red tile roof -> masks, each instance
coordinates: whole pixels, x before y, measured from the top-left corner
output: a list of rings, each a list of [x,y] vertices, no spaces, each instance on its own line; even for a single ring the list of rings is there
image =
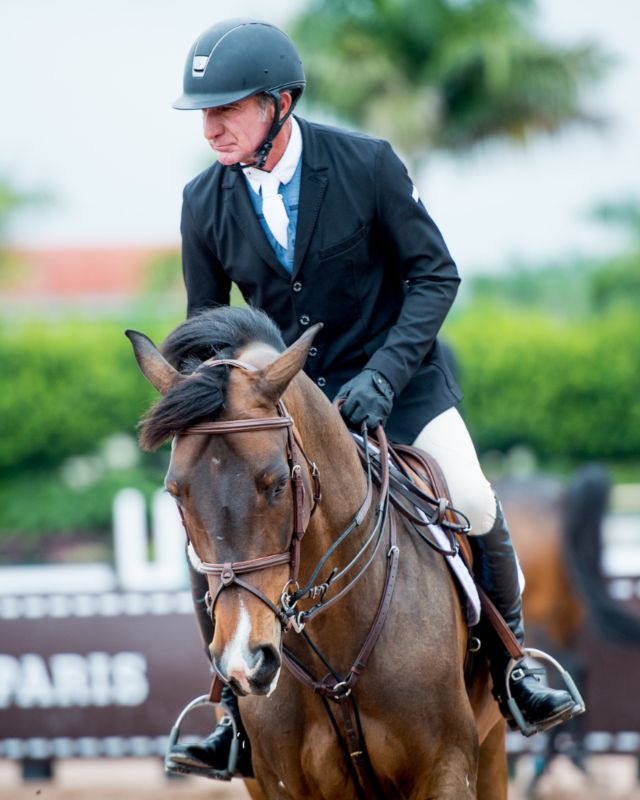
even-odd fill
[[[56,299],[70,299],[85,296],[130,296],[142,287],[146,270],[153,259],[175,253],[175,248],[138,247],[76,247],[41,249],[14,249],[7,254],[13,263],[2,287],[2,294],[23,299],[49,297]]]

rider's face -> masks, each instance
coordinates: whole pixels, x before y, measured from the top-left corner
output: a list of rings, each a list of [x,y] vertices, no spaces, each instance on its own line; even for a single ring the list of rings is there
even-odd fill
[[[215,108],[203,109],[203,129],[204,135],[222,165],[229,166],[241,162],[247,163],[253,161],[255,152],[262,143],[268,134],[273,114],[273,107],[268,105],[266,113],[255,96],[253,96],[229,105]]]

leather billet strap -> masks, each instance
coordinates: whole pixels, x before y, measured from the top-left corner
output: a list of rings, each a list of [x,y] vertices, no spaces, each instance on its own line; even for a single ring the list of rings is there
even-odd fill
[[[487,619],[493,627],[511,658],[518,661],[522,659],[526,656],[525,650],[519,642],[505,620],[492,601],[480,585],[476,581],[476,586],[480,599],[482,609]]]
[[[318,613],[327,609],[347,594],[366,572],[378,553],[386,523],[388,519],[389,483],[388,457],[384,466],[382,467],[378,502],[375,511],[375,523],[364,543],[350,562],[331,577],[331,584],[335,583],[352,570],[373,544],[370,555],[353,578],[349,580],[343,588],[327,600],[323,599],[311,608],[303,613],[303,620],[308,621]],[[337,548],[355,528],[361,525],[371,506],[373,495],[373,483],[370,462],[366,460],[368,486],[365,500],[350,525],[333,543],[316,566],[306,587],[300,589],[292,595],[294,603],[306,594],[314,595],[319,587],[313,587],[313,583],[317,578],[320,571]],[[380,425],[377,432],[385,453],[388,447],[386,437]]]

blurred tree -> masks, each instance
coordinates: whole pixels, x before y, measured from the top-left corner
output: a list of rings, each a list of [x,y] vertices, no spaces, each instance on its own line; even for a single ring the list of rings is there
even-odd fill
[[[591,303],[595,311],[602,311],[614,305],[630,305],[637,309],[640,302],[640,200],[631,198],[614,202],[602,203],[596,207],[593,214],[594,218],[607,225],[621,227],[630,235],[631,245],[629,249],[621,254],[613,257],[598,265],[591,274],[589,285]]]
[[[531,132],[553,132],[570,122],[600,122],[583,105],[582,90],[602,75],[609,60],[592,44],[562,46],[547,42],[534,32],[534,0],[312,0],[294,22],[291,33],[301,49],[308,80],[308,99],[332,110],[344,120],[392,140],[411,160],[418,161],[434,149],[462,151],[482,141],[501,137],[523,141]]]
[[[499,302],[508,307],[523,309],[537,308],[556,317],[579,319],[604,312],[614,306],[629,306],[636,310],[640,305],[640,200],[632,198],[598,204],[588,216],[606,225],[620,228],[628,234],[628,244],[609,257],[583,258],[573,261],[565,257],[557,262],[545,264],[513,264],[509,271],[495,275],[485,274],[470,276],[468,298],[474,303],[478,301],[493,303]]]
[[[565,259],[554,263],[515,263],[505,273],[472,275],[469,280],[467,302],[463,304],[465,312],[478,301],[486,303],[499,303],[508,308],[521,310],[536,308],[556,318],[580,319],[592,312],[592,292],[590,286],[593,264],[583,259],[572,262]]]

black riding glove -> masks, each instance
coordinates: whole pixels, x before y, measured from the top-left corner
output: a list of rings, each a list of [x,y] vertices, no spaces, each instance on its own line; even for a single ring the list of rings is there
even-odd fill
[[[375,430],[379,424],[384,426],[392,409],[394,397],[394,391],[387,379],[380,372],[370,369],[365,369],[341,387],[336,396],[346,398],[340,409],[342,416],[350,427],[360,431],[363,421],[369,430]]]

